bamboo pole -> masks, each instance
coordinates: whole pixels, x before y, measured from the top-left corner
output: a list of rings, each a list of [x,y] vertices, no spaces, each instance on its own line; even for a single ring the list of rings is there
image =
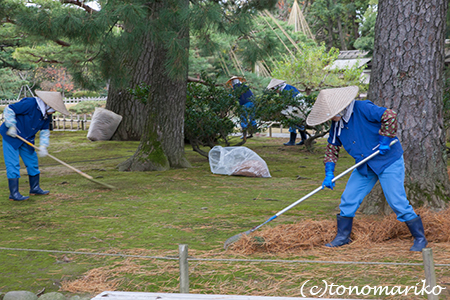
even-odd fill
[[[267,9],[266,11],[265,9],[264,13],[271,18],[274,22],[279,28],[283,33],[289,40],[292,43],[299,53],[303,52],[301,50],[295,42],[282,27],[278,22]]]

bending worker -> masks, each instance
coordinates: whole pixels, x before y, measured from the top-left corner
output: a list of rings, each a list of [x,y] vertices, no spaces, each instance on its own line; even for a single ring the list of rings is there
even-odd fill
[[[225,83],[229,86],[236,90],[240,93],[239,98],[239,103],[243,108],[244,111],[240,119],[241,119],[240,123],[243,133],[243,139],[245,136],[247,131],[249,131],[249,135],[245,138],[253,138],[252,132],[252,128],[255,129],[257,128],[257,124],[254,118],[252,110],[254,106],[252,101],[254,96],[253,93],[248,86],[243,83],[246,81],[243,77],[233,76]],[[247,129],[251,126],[250,130]]]
[[[297,98],[300,106],[304,105],[302,97],[304,97],[297,88],[291,85],[287,84],[285,80],[276,79],[272,79],[267,87],[267,89],[276,91],[278,93],[287,92],[291,93],[293,98]],[[307,138],[306,129],[304,125],[301,124],[297,124],[289,127],[290,137],[289,142],[283,144],[287,146],[303,145]],[[292,115],[303,118],[305,117],[303,113],[298,111],[298,108],[290,106],[287,109],[282,111],[281,113],[288,116]],[[295,144],[296,139],[297,135],[297,129],[299,132],[301,137],[301,141],[299,143]]]
[[[50,135],[49,126],[52,114],[57,111],[63,114],[69,114],[63,102],[61,93],[57,92],[36,91],[37,97],[27,97],[16,103],[7,106],[4,111],[5,122],[0,127],[0,133],[3,138],[3,151],[10,193],[9,199],[15,201],[21,201],[26,200],[30,197],[21,195],[19,191],[20,166],[19,157],[21,157],[26,167],[29,178],[30,189],[29,195],[45,195],[49,194],[49,190],[42,190],[39,185],[40,177],[40,171],[38,165],[38,158],[35,149],[17,138],[17,134],[34,145],[35,136],[40,130],[39,155],[43,157],[48,154],[47,150]]]
[[[324,161],[325,167],[325,178],[322,186],[332,189],[335,185],[332,181],[334,177],[334,171],[338,158],[339,151],[341,146],[354,158],[357,163],[379,149],[379,154],[357,168],[353,170],[341,197],[340,212],[337,216],[337,234],[333,241],[325,245],[329,247],[339,247],[351,242],[350,237],[354,215],[365,197],[379,180],[387,201],[396,214],[399,221],[405,222],[414,238],[414,243],[409,251],[421,251],[427,244],[421,217],[417,215],[407,199],[404,184],[405,169],[403,155],[403,150],[399,141],[390,147],[390,143],[396,138],[397,124],[397,114],[393,110],[377,106],[368,100],[360,101],[354,100],[358,93],[358,87],[352,86],[343,88],[325,89],[321,91],[307,119],[307,124],[313,126],[332,120]]]

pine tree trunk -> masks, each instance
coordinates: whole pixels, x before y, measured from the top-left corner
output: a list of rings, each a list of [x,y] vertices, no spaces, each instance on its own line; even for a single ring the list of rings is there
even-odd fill
[[[146,120],[148,114],[146,106],[141,101],[133,99],[132,95],[124,89],[111,85],[108,91],[108,99],[106,108],[122,116],[123,118],[118,128],[112,138],[112,140],[130,141],[131,140],[140,140]],[[136,83],[148,82],[148,70],[136,70],[133,75],[136,77],[132,80]],[[136,84],[131,83],[130,86],[136,86]]]
[[[375,41],[369,97],[374,103],[397,111],[399,128],[397,134],[404,148],[405,172],[405,186],[408,198],[413,206],[424,206],[435,209],[442,209],[450,199],[450,186],[447,170],[447,158],[445,144],[445,132],[443,124],[443,78],[445,29],[447,6],[447,0],[411,0],[407,1],[389,0],[380,0],[375,32]],[[386,213],[390,211],[378,184],[364,202],[361,210],[365,213]]]
[[[337,25],[338,33],[340,44],[340,50],[348,50],[346,44],[344,35],[345,35],[342,25],[342,21],[340,16],[339,13],[336,17],[336,21]],[[333,1],[334,6],[336,6],[337,5],[336,0]]]
[[[123,123],[115,135],[117,139],[133,139],[140,138],[140,145],[132,157],[118,166],[120,171],[142,171],[165,170],[173,168],[191,167],[184,155],[184,119],[187,84],[187,64],[184,68],[183,74],[177,80],[169,76],[167,66],[167,50],[161,41],[154,41],[149,35],[141,37],[142,51],[140,57],[128,60],[133,62],[129,69],[132,73],[131,80],[128,86],[135,87],[143,83],[151,88],[145,105],[138,100],[133,100],[133,97],[125,89],[113,88],[109,94],[112,98],[108,100],[110,109],[124,116]],[[179,37],[185,45],[185,55],[188,55],[189,41],[189,32],[188,25],[180,23]],[[158,1],[150,4],[151,18],[158,18],[158,11],[167,5],[175,5],[171,2]],[[176,3],[187,9],[188,0],[180,0]]]

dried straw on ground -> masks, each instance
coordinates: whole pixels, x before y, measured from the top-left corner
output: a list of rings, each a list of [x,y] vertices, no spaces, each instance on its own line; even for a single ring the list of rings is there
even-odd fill
[[[284,253],[292,253],[298,250],[311,249],[321,246],[333,240],[336,234],[336,220],[324,220],[320,221],[308,220],[302,220],[301,222],[288,225],[281,225],[254,233],[249,236],[245,236],[231,246],[230,249],[234,252],[242,254],[251,254],[257,252],[275,253],[279,254]],[[411,235],[406,225],[396,219],[395,213],[383,218],[360,216],[354,218],[353,227],[351,238],[354,243],[365,245],[397,240],[405,240],[412,241]],[[440,243],[450,242],[450,208],[440,212],[435,212],[425,209],[420,209],[416,212],[420,214],[424,225],[426,236],[429,242]]]

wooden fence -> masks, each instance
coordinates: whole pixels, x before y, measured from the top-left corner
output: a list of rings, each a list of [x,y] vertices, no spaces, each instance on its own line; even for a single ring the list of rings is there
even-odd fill
[[[52,115],[53,119],[51,125],[51,130],[73,131],[84,130],[88,130],[92,119],[92,114],[84,114],[82,115],[71,115],[67,117],[65,116],[60,116]]]
[[[92,119],[92,114],[84,114],[82,115],[72,115],[68,116],[56,115],[52,115],[52,121],[50,127],[51,130],[72,131],[84,130],[88,130]],[[0,124],[4,122],[4,118],[3,114],[0,114]]]
[[[106,101],[107,99],[107,97],[82,97],[80,98],[63,98],[64,103],[67,104],[77,104],[84,101]],[[21,100],[22,99],[0,99],[0,105],[6,105],[10,104],[15,103]]]

